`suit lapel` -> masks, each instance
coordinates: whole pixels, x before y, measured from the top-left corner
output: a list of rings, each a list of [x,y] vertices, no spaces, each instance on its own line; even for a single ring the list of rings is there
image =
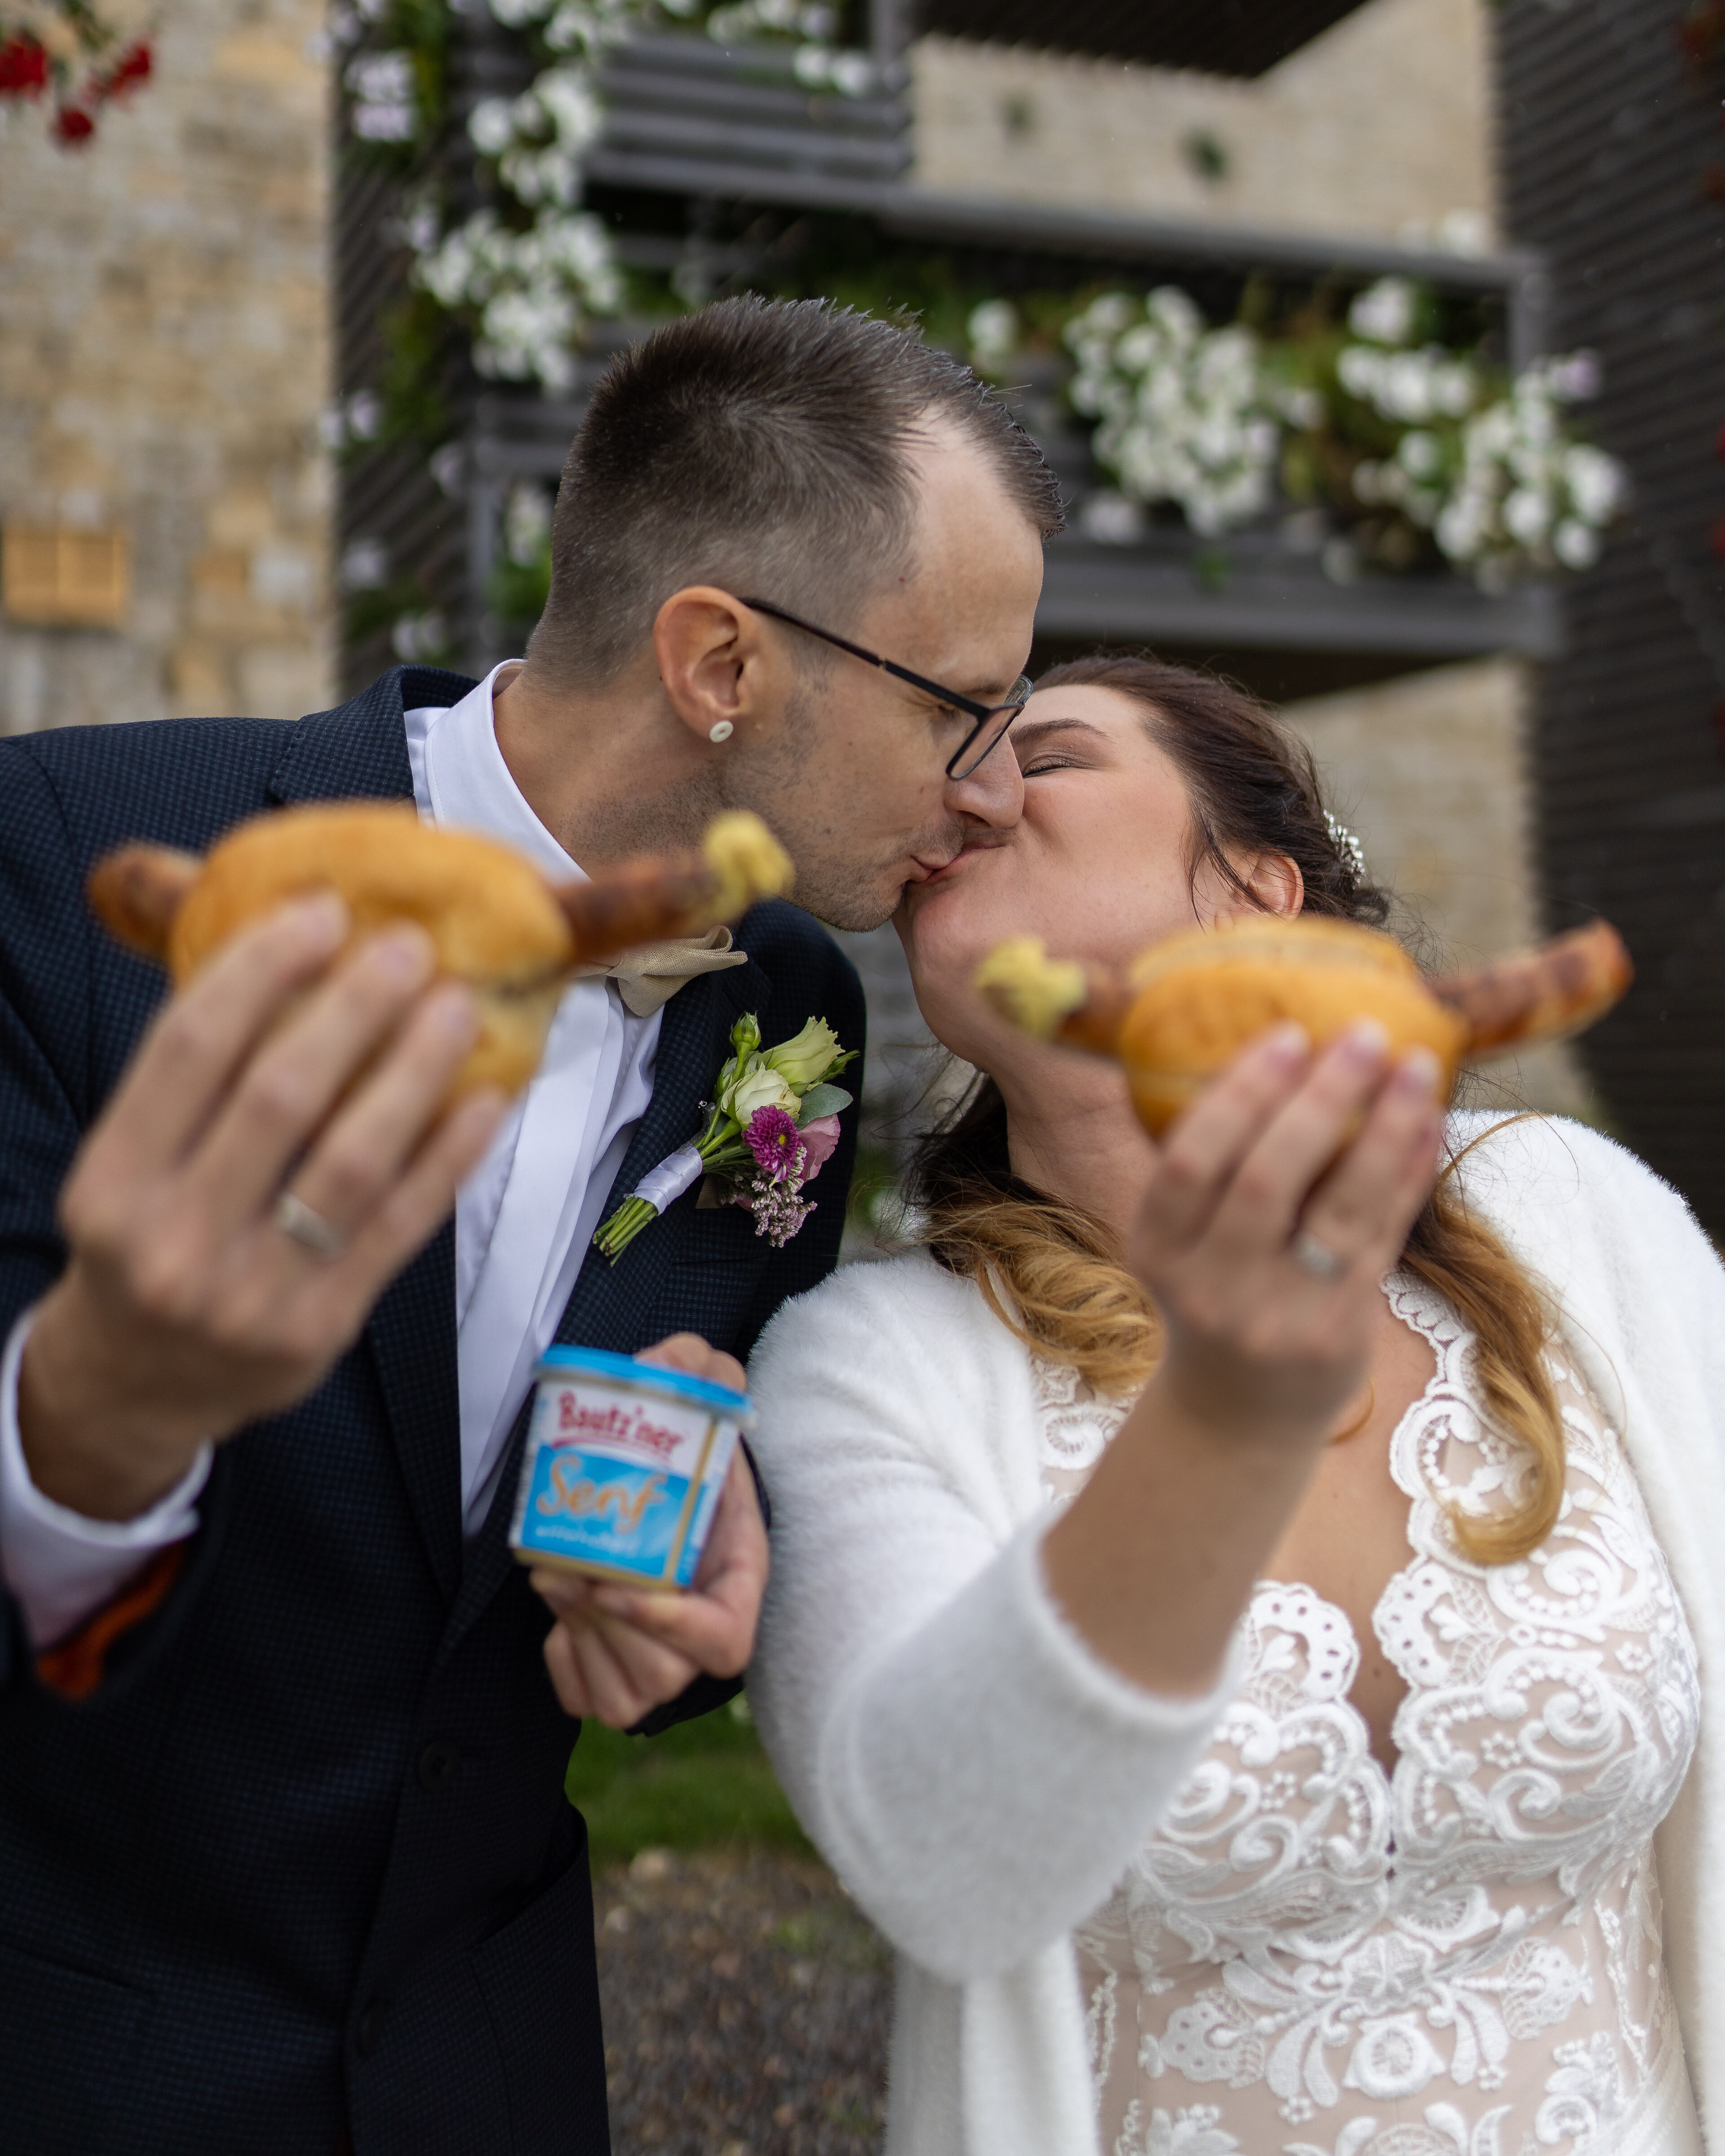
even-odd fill
[[[654,1094],[607,1200],[605,1218],[652,1167],[698,1134],[701,1108],[730,1050],[729,1032],[744,1009],[764,1009],[772,993],[770,981],[752,961],[749,966],[696,978],[665,1006],[656,1062]],[[646,1229],[614,1268],[597,1250],[589,1250],[555,1335],[556,1342],[630,1352],[641,1342],[642,1317],[663,1305],[680,1237],[675,1213]],[[531,1401],[531,1394],[516,1419],[490,1511],[469,1550],[465,1572],[444,1645],[449,1652],[509,1576],[515,1564],[507,1539]],[[663,1330],[675,1329],[675,1313],[666,1310]]]
[[[392,1283],[374,1310],[365,1332],[413,1514],[442,1593],[453,1599],[462,1573],[460,1450],[454,1307],[454,1233],[448,1221],[431,1243]],[[413,798],[403,712],[408,708],[455,703],[475,685],[470,679],[438,669],[393,669],[345,707],[301,719],[291,731],[289,747],[271,778],[270,794],[285,805],[321,799]]]

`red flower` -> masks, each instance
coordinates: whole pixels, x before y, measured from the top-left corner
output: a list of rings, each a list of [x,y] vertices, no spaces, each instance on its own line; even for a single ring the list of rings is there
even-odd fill
[[[64,146],[73,146],[82,143],[95,133],[95,121],[88,113],[74,105],[59,108],[52,127],[54,136]]]
[[[29,36],[16,35],[0,44],[0,96],[37,96],[45,89],[50,78],[47,50]]]
[[[137,84],[148,80],[153,71],[152,49],[147,42],[139,42],[127,49],[111,69],[93,80],[86,94],[101,100],[125,95]]]
[[[1725,424],[1722,424],[1716,438],[1716,450],[1722,460],[1725,460]]]

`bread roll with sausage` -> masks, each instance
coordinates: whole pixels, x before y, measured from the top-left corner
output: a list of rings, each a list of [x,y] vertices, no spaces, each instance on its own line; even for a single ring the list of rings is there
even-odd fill
[[[788,888],[790,862],[759,820],[742,811],[716,820],[700,852],[676,860],[627,864],[612,875],[554,886],[511,847],[478,834],[427,825],[407,803],[347,802],[307,805],[259,817],[234,828],[203,859],[138,843],[99,861],[87,885],[92,908],[121,942],[167,967],[177,987],[189,979],[241,928],[293,897],[326,889],[338,892],[352,916],[351,942],[395,922],[416,922],[431,938],[439,975],[467,983],[480,1005],[480,1034],[453,1089],[457,1095],[493,1085],[512,1095],[524,1087],[537,1066],[557,1004],[576,966],[611,960],[640,945],[695,934],[737,918],[758,899]]]
[[[1123,974],[1050,957],[1036,938],[1017,938],[997,947],[977,972],[976,985],[996,1009],[1032,1034],[1115,1057],[1124,1067],[1139,1118],[1154,1136],[1162,1133],[1202,1088],[1253,1040],[1282,1021],[1298,1023],[1321,1049],[1359,1019],[1374,1019],[1385,1028],[1392,1055],[1423,1045],[1440,1060],[1446,1098],[1464,1059],[1505,1054],[1580,1029],[1609,1010],[1629,986],[1633,970],[1617,932],[1601,921],[1478,972],[1429,982],[1394,938],[1357,924],[1329,918],[1261,916],[1179,932],[1147,950]]]

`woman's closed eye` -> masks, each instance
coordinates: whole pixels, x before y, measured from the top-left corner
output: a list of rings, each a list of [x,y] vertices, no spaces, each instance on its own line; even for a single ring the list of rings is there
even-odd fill
[[[1019,721],[1010,736],[1025,779],[1063,769],[1100,769],[1113,760],[1107,737],[1100,730],[1080,721],[1060,718]]]

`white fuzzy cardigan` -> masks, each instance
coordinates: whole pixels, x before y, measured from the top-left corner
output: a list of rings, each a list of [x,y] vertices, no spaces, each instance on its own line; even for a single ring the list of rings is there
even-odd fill
[[[973,1289],[919,1255],[847,1269],[782,1311],[757,1347],[749,1380],[760,1411],[756,1446],[774,1507],[773,1575],[749,1687],[766,1744],[802,1821],[849,1890],[901,1953],[887,2136],[888,2156],[1095,2156],[1097,2138],[1070,1929],[1105,1900],[1206,1741],[1227,1689],[1199,1703],[1158,1701],[1099,1662],[1057,1613],[1042,1584],[1037,1554],[1045,1523],[1032,1372],[1026,1353]],[[1567,1348],[1620,1428],[1699,1647],[1703,1707],[1697,1758],[1656,1844],[1666,1912],[1666,1952],[1704,2128],[1725,2111],[1725,1274],[1680,1198],[1629,1153],[1574,1123],[1455,1117],[1455,1145],[1491,1132],[1459,1171],[1467,1199],[1554,1297]]]

